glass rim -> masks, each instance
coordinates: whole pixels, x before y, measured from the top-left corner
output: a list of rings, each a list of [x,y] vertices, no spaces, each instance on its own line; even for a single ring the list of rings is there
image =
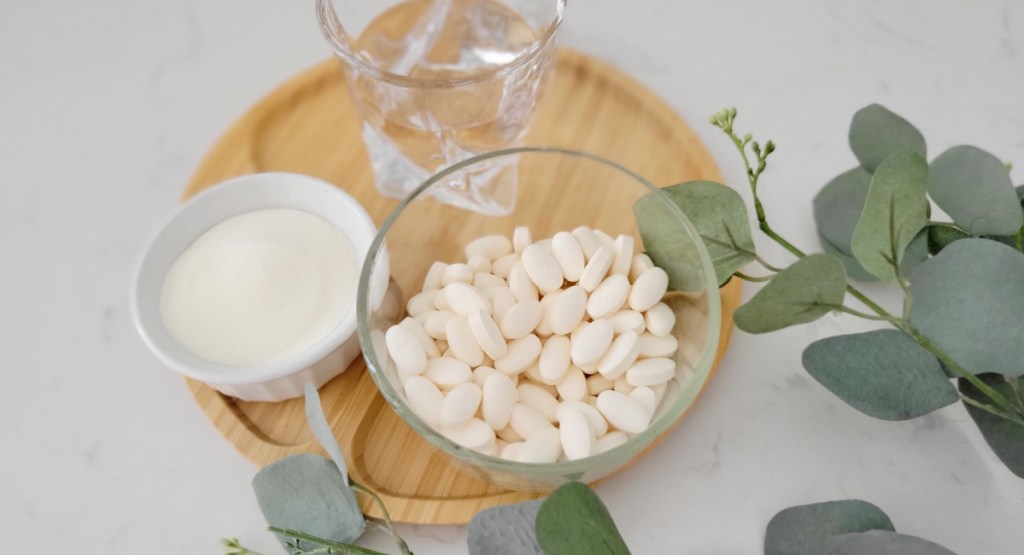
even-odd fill
[[[486,470],[517,475],[528,472],[541,477],[558,477],[567,474],[583,474],[592,467],[600,467],[603,462],[614,462],[625,456],[621,465],[608,474],[613,474],[675,426],[694,402],[706,384],[717,352],[721,334],[721,305],[718,282],[710,256],[697,230],[685,215],[660,188],[626,166],[591,153],[558,147],[528,146],[497,150],[472,157],[438,171],[400,201],[381,226],[371,244],[362,265],[356,298],[357,333],[367,367],[380,392],[403,421],[412,427],[415,432],[443,452],[473,466],[483,466]],[[439,181],[460,170],[489,159],[525,153],[566,155],[603,164],[631,177],[663,201],[691,241],[695,243],[706,285],[702,291],[708,296],[707,329],[705,344],[699,360],[693,363],[694,387],[682,391],[674,406],[657,420],[651,422],[647,429],[610,450],[580,459],[551,463],[524,463],[478,452],[454,442],[423,420],[411,409],[385,374],[373,345],[369,323],[368,291],[376,260],[381,252],[387,233],[408,206]]]
[[[319,26],[332,51],[346,63],[374,79],[409,88],[452,88],[480,83],[502,77],[536,58],[554,39],[563,19],[563,14],[568,0],[556,0],[556,13],[554,19],[545,26],[543,35],[533,42],[530,47],[510,61],[499,65],[487,68],[468,77],[452,79],[440,78],[415,78],[383,70],[368,63],[353,52],[345,42],[339,41],[333,30],[335,26],[348,36],[333,7],[332,0],[316,0],[316,7]]]

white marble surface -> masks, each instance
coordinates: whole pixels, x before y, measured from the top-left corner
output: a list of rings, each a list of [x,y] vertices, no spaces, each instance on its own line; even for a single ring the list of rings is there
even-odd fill
[[[5,2],[0,12],[0,353],[0,552],[99,553],[218,553],[217,538],[236,534],[252,546],[276,553],[249,487],[255,468],[227,445],[198,410],[180,380],[146,351],[132,328],[128,312],[129,277],[144,238],[174,205],[186,180],[219,132],[277,83],[329,55],[314,23],[311,0],[181,0],[162,2],[99,0],[88,2]],[[726,104],[741,107],[741,126],[780,145],[767,177],[767,207],[783,232],[805,245],[815,245],[808,197],[828,179],[853,164],[845,139],[849,116],[862,105],[879,100],[913,120],[928,137],[932,153],[965,141],[1017,162],[1014,182],[1024,182],[1024,6],[1010,0],[869,2],[793,0],[728,2],[580,0],[570,6],[563,42],[615,63],[661,94],[693,123],[736,185],[743,177],[730,146],[704,120]],[[863,327],[847,318],[830,319],[760,338],[738,333],[718,375],[689,418],[662,446],[624,475],[598,488],[634,553],[745,554],[760,552],[765,524],[777,510],[794,504],[848,497],[868,499],[886,509],[900,531],[933,539],[962,554],[1020,554],[1024,483],[1000,467],[960,405],[905,423],[880,422],[853,411],[816,384],[799,366],[801,347],[816,338]],[[463,527],[404,526],[402,530],[419,555],[465,552]]]

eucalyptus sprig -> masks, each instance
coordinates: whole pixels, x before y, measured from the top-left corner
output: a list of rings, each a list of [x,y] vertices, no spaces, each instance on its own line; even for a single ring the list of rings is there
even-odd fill
[[[878,418],[900,420],[917,417],[961,400],[1000,459],[1018,476],[1024,477],[1024,399],[1019,378],[1024,374],[1024,187],[1013,190],[1006,166],[993,155],[971,146],[952,147],[928,164],[924,137],[903,118],[876,104],[855,114],[848,137],[859,165],[832,180],[814,200],[814,212],[824,253],[809,254],[772,228],[759,188],[774,142],[759,142],[735,131],[736,109],[726,109],[712,116],[711,123],[723,131],[736,147],[743,161],[759,231],[797,258],[789,267],[767,261],[755,251],[743,198],[729,188],[705,181],[689,182],[662,189],[693,222],[710,253],[720,284],[734,278],[767,284],[733,315],[738,328],[753,333],[764,333],[815,320],[832,311],[889,324],[893,328],[821,339],[804,350],[803,365],[815,379],[857,410]],[[646,252],[669,273],[673,289],[699,289],[701,279],[677,261],[687,254],[656,212],[654,201],[646,197],[636,203],[635,212]],[[851,279],[893,282],[903,294],[902,310],[890,311],[851,283]],[[932,221],[929,198],[953,218],[952,222]],[[755,262],[765,270],[756,276],[740,269]],[[847,295],[860,303],[860,307],[847,304]],[[958,378],[959,388],[953,386],[948,378]]]

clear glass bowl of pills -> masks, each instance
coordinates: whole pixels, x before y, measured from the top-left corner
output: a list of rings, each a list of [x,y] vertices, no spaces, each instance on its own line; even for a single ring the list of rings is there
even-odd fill
[[[626,167],[590,154],[555,148],[514,148],[474,157],[440,172],[421,185],[392,212],[369,249],[357,293],[358,331],[367,365],[383,396],[418,434],[487,481],[513,489],[548,490],[570,480],[594,482],[622,468],[673,428],[697,397],[712,368],[720,333],[721,310],[714,270],[699,235],[680,210],[655,186]],[[464,174],[477,175],[491,168],[519,173],[512,211],[497,217],[437,202],[432,195],[439,188],[464,186]],[[380,264],[390,264],[390,295],[401,299],[373,309],[370,299],[379,298],[382,283],[370,279]],[[651,230],[661,239],[659,254],[647,256],[643,239],[653,242]],[[646,227],[642,238],[636,215],[658,225]],[[671,267],[672,279],[654,260]]]

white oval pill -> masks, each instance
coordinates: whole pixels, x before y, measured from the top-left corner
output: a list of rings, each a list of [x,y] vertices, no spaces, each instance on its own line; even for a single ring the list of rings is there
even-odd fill
[[[398,324],[410,331],[416,337],[428,358],[440,356],[440,352],[434,340],[428,335],[423,326],[419,321],[411,317],[407,317]]]
[[[505,339],[494,320],[488,314],[481,310],[475,312],[468,317],[469,328],[473,335],[477,343],[487,356],[493,359],[501,358],[507,354],[507,345]]]
[[[524,249],[532,243],[532,234],[529,228],[524,226],[519,226],[514,229],[512,241],[514,252],[520,255]]]
[[[443,262],[435,261],[428,270],[424,278],[422,289],[424,291],[440,289],[443,285],[442,281],[442,277],[447,264]]]
[[[633,237],[628,235],[620,235],[615,239],[614,246],[615,256],[610,270],[612,274],[618,274],[627,277],[633,259],[634,241]]]
[[[488,378],[494,375],[501,375],[507,377],[490,366],[482,365],[472,370],[472,381],[482,388],[483,388]]]
[[[635,281],[628,300],[630,308],[639,312],[644,312],[651,308],[663,298],[667,290],[668,282],[668,275],[664,270],[658,267],[652,267],[639,276]]]
[[[514,461],[518,461],[518,455],[524,444],[521,440],[516,442],[508,442],[499,452],[499,457],[507,460]]]
[[[467,317],[457,316],[449,320],[446,326],[446,338],[451,356],[463,361],[471,367],[475,367],[483,364],[484,353],[474,336],[469,325]]]
[[[597,408],[610,424],[627,433],[641,433],[649,426],[650,418],[639,404],[625,394],[613,390],[609,390],[601,393],[597,398]]]
[[[536,361],[540,354],[541,348],[541,343],[539,339],[536,335],[530,334],[521,338],[513,340],[507,344],[507,354],[503,357],[495,359],[495,368],[506,375],[517,374],[527,369]]]
[[[553,332],[551,326],[551,315],[554,304],[558,298],[562,294],[562,290],[556,290],[544,295],[541,300],[542,316],[536,328],[536,334],[543,336],[550,336]]]
[[[598,229],[594,230],[595,235],[599,238],[603,245],[605,246],[614,247],[614,238],[602,230]]]
[[[539,373],[544,383],[552,385],[558,384],[565,376],[571,365],[571,340],[565,336],[552,336],[546,340],[542,347],[538,362]]]
[[[569,334],[584,318],[588,303],[586,290],[577,285],[565,289],[557,297],[551,306],[548,322],[552,333],[560,335]]]
[[[647,330],[654,335],[661,337],[665,337],[670,335],[675,325],[676,319],[675,313],[667,304],[659,302],[650,308],[645,314],[645,322]]]
[[[553,427],[550,421],[536,409],[522,403],[516,403],[513,408],[510,417],[509,426],[514,432],[525,439],[528,439],[539,431]]]
[[[492,312],[492,307],[480,290],[467,283],[457,282],[448,285],[443,289],[444,295],[453,311],[457,314],[463,316],[467,316],[479,310],[483,310],[488,314]]]
[[[415,317],[421,314],[428,312],[434,308],[434,297],[438,292],[438,290],[425,290],[413,296],[408,302],[406,306],[407,313],[411,316]]]
[[[407,375],[420,374],[426,369],[427,359],[425,352],[419,340],[413,332],[400,325],[394,325],[389,328],[385,335],[385,341],[388,352],[399,371]]]
[[[611,246],[601,246],[589,260],[584,269],[579,280],[579,285],[589,292],[594,290],[603,280],[614,260],[614,252]]]
[[[653,262],[647,254],[643,253],[639,253],[634,256],[630,267],[629,276],[630,280],[634,281],[647,270],[655,266]]]
[[[578,366],[588,366],[597,364],[607,351],[612,341],[614,331],[610,320],[603,319],[592,322],[575,336],[572,340],[571,359]]]
[[[581,401],[587,394],[587,386],[586,377],[581,369],[573,367],[569,369],[562,381],[555,385],[561,399],[565,401]]]
[[[438,426],[440,422],[440,410],[443,400],[443,395],[433,382],[422,376],[413,376],[406,380],[403,386],[408,404],[415,414],[432,426]]]
[[[623,432],[617,430],[608,433],[596,440],[593,447],[593,453],[597,454],[605,452],[626,443],[628,440],[628,436]]]
[[[442,434],[452,441],[467,448],[486,453],[493,451],[495,440],[495,433],[493,429],[481,420],[474,418],[461,427],[449,428],[442,428]]]
[[[562,272],[552,253],[539,244],[536,243],[527,247],[522,254],[522,264],[528,276],[541,292],[546,293],[560,289],[564,279]]]
[[[613,274],[605,279],[590,295],[586,304],[587,313],[594,319],[607,318],[619,311],[626,301],[630,291],[630,283],[624,274]]]
[[[651,358],[638,361],[627,370],[625,375],[627,383],[635,387],[644,386],[650,386],[667,382],[675,375],[676,363],[672,359],[664,358]]]
[[[503,335],[508,339],[518,339],[527,335],[534,331],[539,323],[543,314],[543,310],[540,301],[534,300],[520,301],[506,310],[500,321],[500,329]]]
[[[569,401],[562,402],[556,410],[556,417],[560,423],[568,412],[573,411],[579,412],[587,418],[589,426],[596,437],[602,436],[608,431],[608,424],[604,417],[595,406],[581,401]]]
[[[571,233],[562,231],[555,234],[552,239],[552,251],[565,279],[570,282],[575,282],[579,280],[585,265],[584,254],[580,245],[576,239]]]
[[[466,263],[474,272],[474,280],[477,273],[487,273],[489,274],[491,266],[491,259],[482,255],[474,255],[468,259]]]
[[[640,352],[639,337],[634,331],[627,331],[615,338],[605,355],[598,364],[598,372],[609,380],[614,380],[623,374],[626,370],[632,366],[638,357]]]
[[[428,336],[436,340],[442,339],[446,340],[447,334],[446,329],[448,321],[457,316],[455,313],[449,310],[432,310],[429,314],[423,326]]]
[[[496,322],[502,320],[507,313],[518,301],[508,288],[504,287],[499,290],[489,299],[492,306],[492,315]]]
[[[461,263],[447,265],[442,274],[442,285],[446,286],[453,283],[464,283],[468,284],[472,282],[472,279],[475,272],[469,265]]]
[[[480,405],[482,396],[481,388],[473,382],[466,382],[455,387],[445,395],[440,411],[440,417],[441,425],[445,427],[461,427],[472,419]]]
[[[509,377],[495,371],[495,373],[489,376],[483,386],[482,395],[482,415],[485,421],[495,430],[501,430],[507,426],[517,399],[518,394],[515,386]]]
[[[576,460],[590,456],[594,440],[594,434],[589,425],[587,418],[577,410],[567,410],[560,421],[559,433],[562,449],[568,460]]]
[[[477,255],[485,256],[491,260],[495,260],[512,252],[513,248],[512,244],[508,238],[502,235],[493,234],[483,236],[476,239],[467,244],[465,248],[465,254],[467,259]]]
[[[517,261],[512,267],[508,276],[508,283],[511,291],[518,301],[538,300],[539,295],[537,287],[529,277],[522,263]]]
[[[573,230],[572,234],[579,244],[584,254],[587,259],[591,258],[598,249],[603,245],[601,241],[591,228],[584,226],[580,226]]]
[[[503,287],[507,288],[507,284],[504,279],[490,273],[478,271],[474,275],[472,285],[481,291],[485,291],[491,288],[498,287]]]
[[[630,398],[637,402],[645,411],[652,420],[657,407],[657,400],[655,392],[650,387],[644,386],[638,386],[628,394]]]
[[[678,346],[678,341],[674,336],[670,335],[664,337],[660,337],[650,333],[642,333],[639,338],[639,356],[644,358],[670,357],[676,353]]]
[[[520,261],[520,256],[515,253],[510,253],[492,262],[491,273],[504,279],[508,279],[511,269],[514,265],[516,263]]]
[[[463,361],[452,357],[440,357],[429,359],[426,370],[423,375],[441,388],[451,388],[462,383],[470,380],[472,374],[469,365]]]
[[[631,309],[621,310],[613,315],[611,319],[615,333],[620,334],[629,331],[633,331],[638,334],[644,333],[646,326],[644,315]]]
[[[557,462],[561,452],[561,440],[559,431],[554,428],[548,428],[538,432],[526,440],[517,454],[517,461],[525,463],[552,463]]]
[[[515,388],[518,395],[518,402],[531,406],[552,422],[556,421],[555,412],[559,404],[558,400],[550,393],[542,387],[531,383],[521,383]]]

